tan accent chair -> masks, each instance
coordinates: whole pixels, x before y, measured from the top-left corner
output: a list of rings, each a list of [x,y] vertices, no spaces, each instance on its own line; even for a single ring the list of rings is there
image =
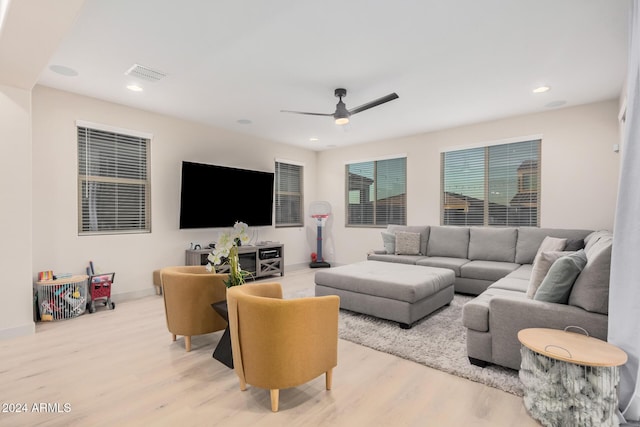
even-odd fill
[[[244,391],[247,384],[270,390],[272,412],[278,412],[279,390],[303,384],[323,374],[326,374],[326,389],[330,391],[332,383],[332,370],[337,364],[339,297],[334,295],[328,296],[292,299],[282,299],[282,289],[280,283],[252,283],[227,289],[227,299],[234,368],[240,380],[240,389]]]
[[[178,335],[184,336],[185,346],[187,352],[191,351],[191,336],[205,334],[225,329],[228,323],[212,308],[211,304],[224,300],[226,296],[226,286],[223,281],[229,278],[227,274],[209,273],[204,266],[178,266],[162,268],[161,273],[167,327],[175,342]]]

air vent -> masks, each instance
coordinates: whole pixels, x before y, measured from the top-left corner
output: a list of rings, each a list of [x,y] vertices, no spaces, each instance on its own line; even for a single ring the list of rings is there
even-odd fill
[[[125,75],[133,76],[149,82],[155,82],[160,80],[166,76],[166,74],[156,70],[138,64],[134,64],[132,67],[125,72]]]

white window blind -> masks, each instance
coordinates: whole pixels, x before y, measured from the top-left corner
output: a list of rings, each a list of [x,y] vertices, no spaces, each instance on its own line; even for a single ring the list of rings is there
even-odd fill
[[[530,226],[539,226],[540,140],[520,142],[459,150],[442,153],[441,178],[441,224],[446,225]]]
[[[276,204],[276,227],[303,227],[303,166],[299,165],[276,161],[275,168],[276,190],[275,198]]]
[[[346,165],[347,192],[346,197],[347,213],[346,226],[385,226],[389,224],[406,224],[406,157],[396,158],[355,163]]]
[[[146,232],[150,232],[150,180],[148,169],[150,140],[144,137],[128,135],[109,131],[77,126],[78,150],[79,234],[96,234]]]

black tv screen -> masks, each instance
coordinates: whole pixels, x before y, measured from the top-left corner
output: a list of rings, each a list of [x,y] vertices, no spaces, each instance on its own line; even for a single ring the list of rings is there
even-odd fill
[[[183,161],[182,163],[180,209],[180,229],[223,227],[231,227],[237,221],[243,222],[250,226],[272,226],[273,216],[274,173]]]

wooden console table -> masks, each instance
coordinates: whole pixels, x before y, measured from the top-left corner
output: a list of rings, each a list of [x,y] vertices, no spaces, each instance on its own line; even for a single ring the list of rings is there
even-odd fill
[[[546,426],[618,426],[616,412],[618,404],[619,367],[627,362],[626,352],[611,344],[584,334],[561,330],[541,328],[531,328],[518,331],[518,338],[522,345],[522,361],[519,375],[524,387],[524,405],[531,416]]]
[[[238,251],[239,259],[242,269],[250,272],[254,278],[263,277],[278,274],[284,277],[284,245],[279,243],[266,243],[259,245],[243,245],[238,247]],[[206,265],[208,256],[212,251],[211,247],[201,249],[187,249],[185,255],[185,265]]]

